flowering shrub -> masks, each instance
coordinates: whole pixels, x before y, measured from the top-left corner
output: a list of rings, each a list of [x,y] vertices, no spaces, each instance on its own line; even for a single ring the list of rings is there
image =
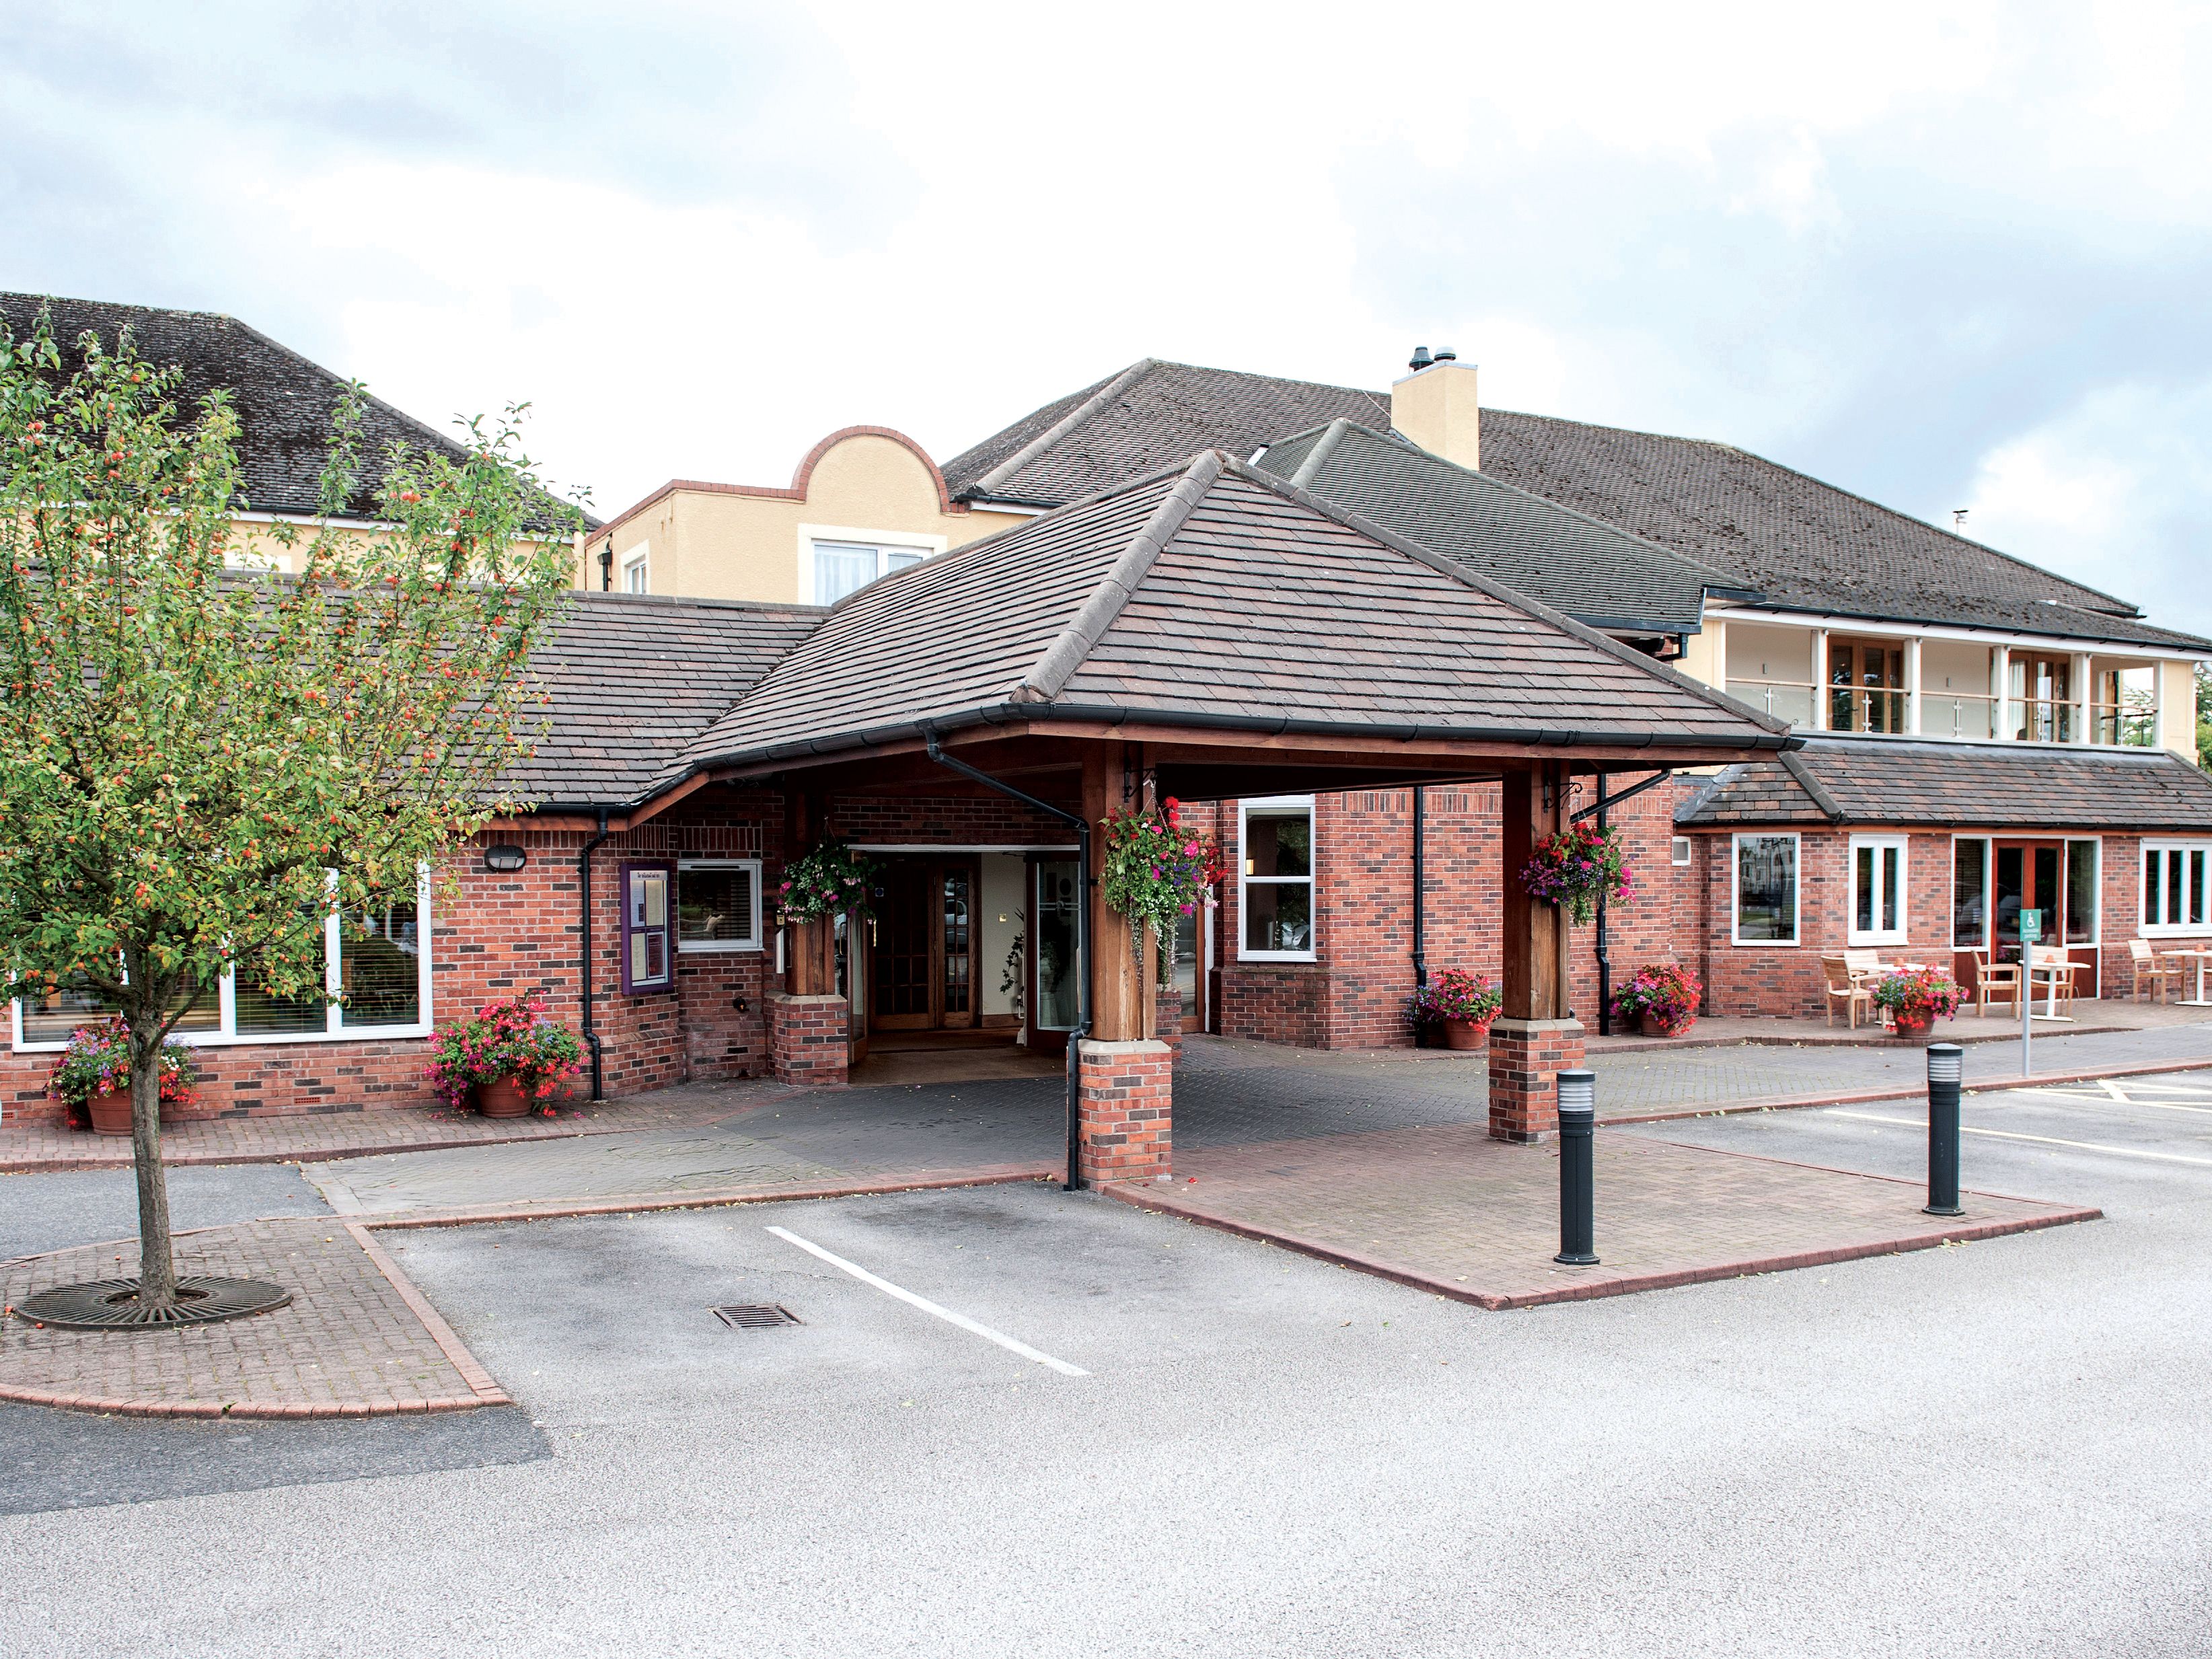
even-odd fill
[[[841,842],[825,842],[786,866],[783,880],[778,890],[778,908],[784,921],[808,923],[843,912],[866,913],[882,866]]]
[[[1648,1013],[1656,1022],[1670,1029],[1686,1028],[1700,1006],[1702,987],[1695,973],[1675,964],[1645,965],[1614,995],[1613,1006],[1615,1015],[1623,1019]]]
[[[1212,836],[1180,824],[1180,803],[1170,796],[1158,811],[1110,811],[1100,825],[1106,844],[1103,895],[1108,906],[1140,924],[1151,924],[1163,942],[1171,939],[1178,916],[1194,914],[1224,874],[1221,852]]]
[[[1626,866],[1619,831],[1589,825],[1573,825],[1540,842],[1519,876],[1525,890],[1534,899],[1565,908],[1575,924],[1587,924],[1592,918],[1597,897],[1601,894],[1611,902],[1625,901],[1633,896],[1633,875]]]
[[[1875,1006],[1909,1016],[1923,1013],[1929,1018],[1954,1016],[1966,993],[1950,976],[1937,969],[1889,969],[1875,979],[1869,988],[1871,1000]]]
[[[49,1097],[65,1103],[74,1119],[82,1114],[92,1097],[106,1090],[127,1095],[131,1085],[131,1060],[128,1030],[119,1016],[111,1016],[97,1024],[76,1029],[51,1069],[46,1091]],[[189,1048],[172,1038],[162,1044],[159,1075],[160,1101],[163,1107],[188,1105],[196,1099],[196,1071]]]
[[[1502,1005],[1502,993],[1487,979],[1460,969],[1444,969],[1416,990],[1412,1000],[1412,1016],[1418,1024],[1444,1021],[1462,1021],[1486,1027],[1497,1016]]]
[[[509,1077],[549,1116],[554,1109],[544,1104],[558,1085],[580,1070],[582,1052],[577,1037],[563,1025],[547,1018],[541,996],[533,991],[503,1003],[487,1005],[475,1016],[449,1027],[435,1039],[434,1062],[424,1070],[434,1091],[448,1107],[465,1109],[475,1086]]]

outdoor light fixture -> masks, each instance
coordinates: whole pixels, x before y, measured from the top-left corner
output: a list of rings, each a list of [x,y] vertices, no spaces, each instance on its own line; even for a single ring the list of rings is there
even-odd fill
[[[599,562],[601,566],[603,591],[611,591],[611,568],[614,557],[611,537],[600,548]]]
[[[498,844],[486,848],[483,859],[484,867],[489,871],[495,872],[513,872],[523,869],[528,861],[524,848],[511,844]]]

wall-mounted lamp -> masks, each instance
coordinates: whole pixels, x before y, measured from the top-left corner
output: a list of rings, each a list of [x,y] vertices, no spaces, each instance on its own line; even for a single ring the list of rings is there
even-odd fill
[[[602,591],[611,591],[611,569],[614,557],[611,538],[600,547],[599,561],[602,568]]]
[[[522,847],[511,844],[495,844],[485,848],[483,858],[484,867],[489,871],[503,873],[520,871],[526,866],[527,858],[526,851]]]

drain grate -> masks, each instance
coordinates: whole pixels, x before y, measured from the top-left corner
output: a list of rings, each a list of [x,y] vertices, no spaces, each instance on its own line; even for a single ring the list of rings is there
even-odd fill
[[[745,1329],[767,1328],[802,1323],[797,1316],[781,1304],[738,1304],[713,1307],[710,1311],[727,1326]]]

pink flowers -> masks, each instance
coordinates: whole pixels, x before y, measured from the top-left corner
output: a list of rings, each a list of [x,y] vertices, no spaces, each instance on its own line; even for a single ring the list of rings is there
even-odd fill
[[[1633,896],[1632,874],[1626,866],[1617,830],[1599,830],[1593,825],[1572,825],[1540,842],[1519,875],[1524,890],[1533,899],[1565,908],[1577,925],[1590,921],[1600,894],[1615,902]]]

